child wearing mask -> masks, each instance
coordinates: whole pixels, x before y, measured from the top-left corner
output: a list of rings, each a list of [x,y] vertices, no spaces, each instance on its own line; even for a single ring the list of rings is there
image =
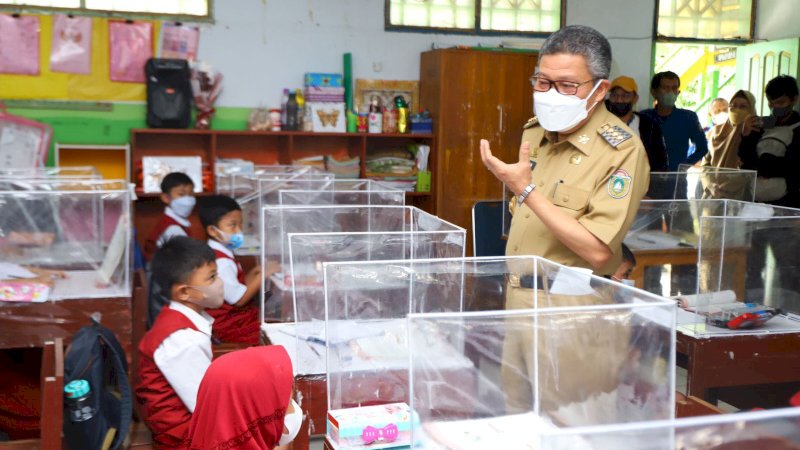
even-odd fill
[[[234,448],[241,450],[271,450],[289,444],[297,435],[303,421],[303,410],[291,399],[292,391],[293,373],[291,361],[285,349],[281,346],[272,345],[255,347],[229,353],[215,360],[209,368],[199,390],[196,412],[192,418],[190,433],[190,449]]]
[[[204,310],[208,308],[217,308],[223,304],[223,283],[218,276],[214,252],[204,243],[187,237],[177,236],[167,241],[155,254],[151,266],[153,275],[171,302],[161,310],[152,327],[143,337],[138,347],[140,357],[135,392],[146,422],[152,432],[154,442],[158,448],[178,448],[186,446],[191,418],[194,412],[200,383],[212,360],[211,331],[213,320]]]
[[[167,205],[163,215],[146,240],[143,251],[146,258],[151,260],[155,251],[163,245],[166,241],[175,236],[187,236],[192,237],[190,230],[191,223],[189,219],[196,202],[194,195],[194,184],[190,177],[184,173],[173,172],[168,174],[163,178],[160,186],[162,191],[160,198],[163,203]]]
[[[224,342],[236,342],[252,344],[259,344],[260,322],[258,318],[258,309],[252,301],[261,288],[261,268],[256,266],[246,274],[234,255],[234,251],[242,245],[244,238],[242,231],[242,213],[240,205],[232,198],[220,195],[206,197],[200,205],[199,214],[201,222],[209,238],[207,243],[215,253],[219,275],[224,284],[224,303],[220,308],[208,311],[214,319],[214,336]]]

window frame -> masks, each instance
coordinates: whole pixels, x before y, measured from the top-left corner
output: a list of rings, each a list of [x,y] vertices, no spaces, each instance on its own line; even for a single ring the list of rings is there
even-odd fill
[[[65,8],[40,6],[0,4],[0,13],[11,14],[60,14],[106,18],[129,20],[133,19],[146,20],[162,20],[170,22],[187,23],[215,23],[214,16],[214,0],[205,0],[208,5],[208,14],[203,16],[184,14],[150,13],[144,12],[111,11],[105,10],[88,9],[84,6],[77,8]],[[85,5],[85,0],[80,0],[82,5]]]
[[[430,27],[403,25],[395,25],[390,23],[391,0],[384,0],[384,30],[392,32],[408,32],[482,36],[501,36],[546,37],[550,36],[553,32],[534,32],[503,30],[485,30],[480,27],[481,13],[481,0],[476,0],[475,11],[475,26],[470,29],[439,27]],[[560,18],[559,29],[564,28],[566,24],[567,0],[560,0]]]
[[[658,34],[658,27],[660,4],[662,0],[655,0],[655,6],[653,20],[653,47],[658,42],[681,43],[714,44],[728,44],[743,45],[755,42],[755,30],[757,6],[758,0],[752,0],[751,4],[750,19],[750,38],[738,39],[730,39],[714,38],[710,39],[702,38],[672,37]],[[654,65],[654,60],[651,64],[651,72]],[[653,48],[653,54],[655,53]]]

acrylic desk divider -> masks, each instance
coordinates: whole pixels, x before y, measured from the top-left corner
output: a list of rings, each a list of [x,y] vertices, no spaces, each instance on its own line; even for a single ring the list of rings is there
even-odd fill
[[[471,429],[482,434],[507,417],[517,429],[506,433],[529,434],[538,423],[603,424],[619,421],[668,419],[674,416],[674,376],[675,302],[639,290],[535,257],[490,257],[338,263],[325,263],[326,322],[328,410],[400,402],[408,403],[414,411],[418,442],[441,439],[433,448],[462,448]],[[521,448],[513,439],[492,441],[491,436],[474,448]]]
[[[240,167],[232,168],[228,171],[224,173],[217,173],[215,178],[216,194],[224,195],[235,197],[237,190],[236,186],[242,185],[245,188],[251,184],[241,181],[248,178],[254,179],[260,176],[269,175],[292,175],[322,173],[317,167],[302,165],[255,165],[251,167]]]
[[[698,295],[682,296],[681,303],[689,312],[681,312],[680,331],[697,337],[730,336],[750,334],[800,333],[800,278],[797,271],[800,266],[800,210],[762,205],[754,205],[760,208],[753,213],[718,216],[704,216],[699,219],[700,232],[698,266]]]
[[[405,205],[405,192],[373,180],[365,179],[336,179],[320,189],[313,185],[303,186],[304,182],[296,182],[292,188],[279,190],[279,204],[286,205]]]
[[[727,199],[745,201],[754,201],[755,197],[756,177],[756,171],[750,170],[732,169],[709,167],[694,167],[682,165],[677,172],[651,172],[649,188],[646,197],[652,199],[676,200],[687,199]]]
[[[26,168],[0,168],[0,179],[14,178],[29,179],[66,178],[71,179],[102,179],[102,177],[95,167],[91,166],[73,166],[71,167],[48,167]]]
[[[414,207],[393,206],[324,205],[320,206],[268,206],[263,209],[264,235],[266,239],[262,255],[265,268],[277,268],[265,283],[264,292],[270,291],[272,296],[262,299],[262,322],[290,322],[282,324],[266,323],[266,329],[273,342],[288,342],[287,347],[291,355],[295,335],[301,335],[311,342],[324,331],[325,308],[323,266],[325,262],[464,257],[466,231]],[[317,362],[295,361],[295,370],[297,374],[320,373],[324,372],[324,347],[319,347],[311,359]]]
[[[131,192],[127,183],[121,180],[84,180],[55,178],[47,180],[0,180],[0,262],[7,271],[5,293],[11,296],[15,286],[23,290],[24,279],[38,275],[41,270],[64,272],[64,277],[55,277],[52,288],[40,300],[63,300],[75,298],[101,298],[129,296],[130,276],[129,244],[131,239],[130,212]]]

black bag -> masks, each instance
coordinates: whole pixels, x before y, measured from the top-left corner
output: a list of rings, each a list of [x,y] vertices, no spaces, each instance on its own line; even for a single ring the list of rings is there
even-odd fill
[[[187,61],[178,59],[166,59],[150,58],[145,65],[147,92],[147,126],[154,128],[187,128],[191,120],[191,108],[193,96],[190,81],[190,73]]]
[[[75,335],[64,361],[64,370],[65,384],[77,379],[88,380],[91,392],[91,405],[94,411],[93,418],[80,422],[73,422],[70,417],[67,403],[65,400],[64,423],[64,434],[69,448],[73,450],[100,450],[121,448],[130,428],[132,417],[132,393],[128,378],[125,354],[114,334],[108,329],[93,321],[92,325],[80,329]]]

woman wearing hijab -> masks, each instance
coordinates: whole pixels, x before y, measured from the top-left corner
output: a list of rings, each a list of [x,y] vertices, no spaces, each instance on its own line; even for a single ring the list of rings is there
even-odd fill
[[[213,361],[206,372],[199,389],[196,409],[190,426],[190,448],[200,450],[232,449],[243,450],[270,450],[290,443],[298,433],[302,420],[302,409],[291,399],[293,379],[292,365],[286,350],[281,346],[272,345],[255,347],[229,353]]]
[[[726,120],[722,121],[715,118],[714,122],[719,124],[713,126],[709,132],[709,153],[704,157],[703,166],[708,167],[738,169],[740,165],[738,150],[742,135],[742,129],[748,116],[756,115],[755,106],[755,99],[752,93],[745,90],[739,90],[731,97]]]

